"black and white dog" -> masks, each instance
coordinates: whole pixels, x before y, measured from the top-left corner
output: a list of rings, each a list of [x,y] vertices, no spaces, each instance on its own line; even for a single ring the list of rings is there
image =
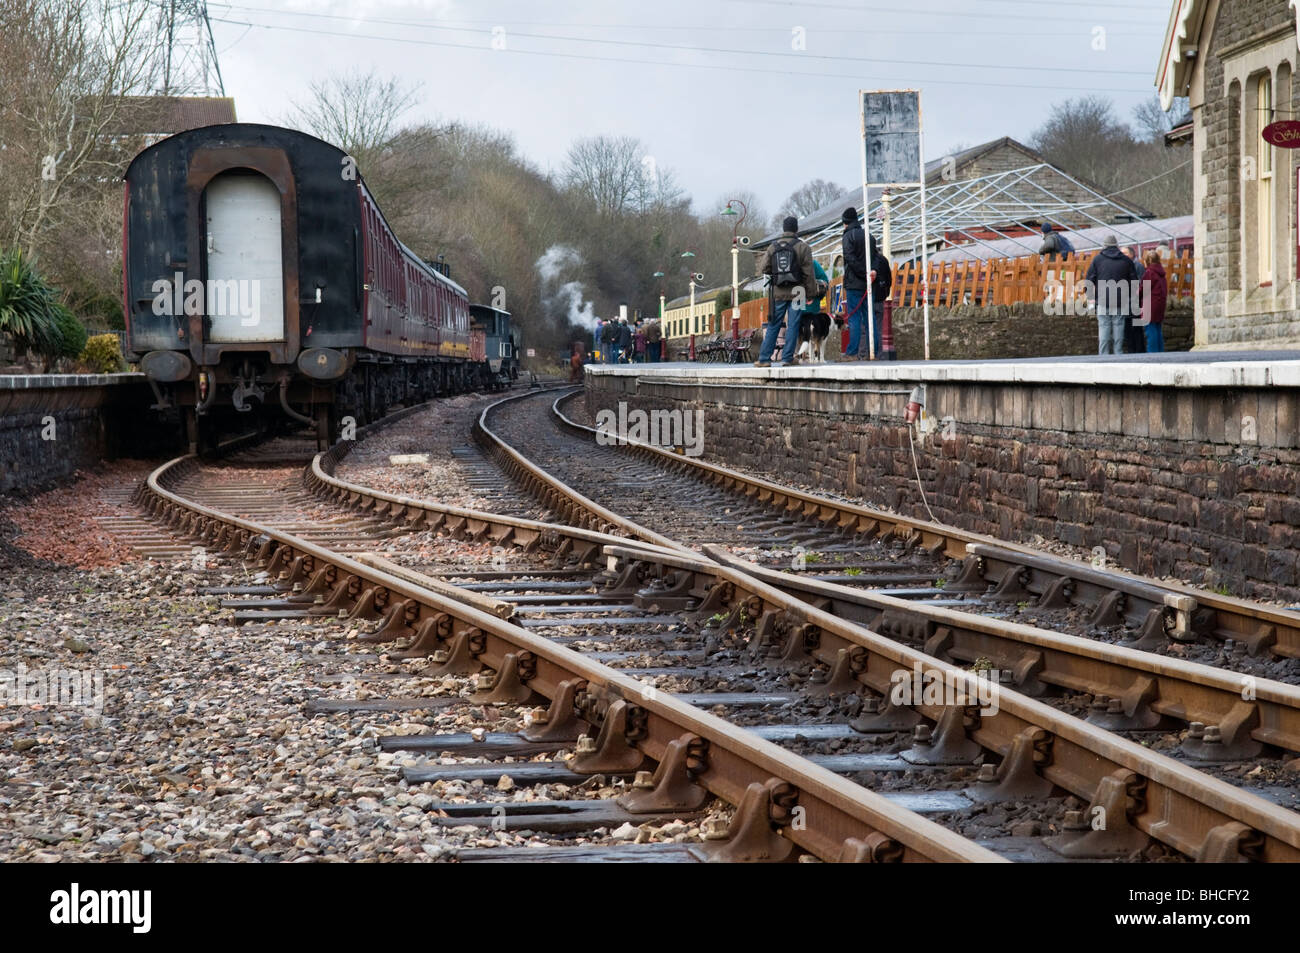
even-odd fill
[[[798,357],[803,358],[806,352],[808,361],[812,363],[813,355],[817,355],[817,363],[826,363],[826,347],[829,340],[831,324],[831,317],[822,311],[817,313],[801,315]]]

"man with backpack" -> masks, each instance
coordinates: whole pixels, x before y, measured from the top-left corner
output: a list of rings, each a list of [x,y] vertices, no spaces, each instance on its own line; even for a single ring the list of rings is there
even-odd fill
[[[1040,255],[1047,256],[1049,260],[1054,260],[1059,256],[1063,258],[1066,254],[1072,253],[1076,250],[1062,232],[1053,230],[1053,226],[1049,223],[1043,223],[1042,228],[1044,239],[1039,250]]]
[[[756,367],[769,367],[779,332],[789,316],[781,361],[790,366],[799,363],[794,354],[798,345],[801,312],[808,302],[815,300],[824,292],[819,288],[810,247],[797,237],[798,221],[793,215],[783,219],[783,235],[765,250],[758,264],[758,275],[770,275],[771,310]]]

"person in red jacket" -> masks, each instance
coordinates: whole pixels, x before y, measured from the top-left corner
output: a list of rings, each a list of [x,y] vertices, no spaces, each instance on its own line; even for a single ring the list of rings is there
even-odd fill
[[[1150,353],[1164,352],[1164,344],[1162,326],[1166,311],[1168,292],[1167,276],[1162,264],[1159,252],[1153,249],[1147,253],[1145,259],[1146,269],[1143,275],[1142,314],[1145,321],[1146,351]]]

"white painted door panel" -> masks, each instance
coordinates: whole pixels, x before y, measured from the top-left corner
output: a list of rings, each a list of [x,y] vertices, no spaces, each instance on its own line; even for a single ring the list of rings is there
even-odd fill
[[[225,173],[213,179],[205,189],[207,265],[206,312],[210,319],[209,341],[220,343],[279,341],[285,340],[280,203],[279,190],[262,175]]]

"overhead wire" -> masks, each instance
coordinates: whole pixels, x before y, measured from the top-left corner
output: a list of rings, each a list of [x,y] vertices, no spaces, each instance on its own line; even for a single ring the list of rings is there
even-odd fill
[[[574,59],[625,64],[631,63],[663,67],[705,69],[729,72],[745,72],[771,75],[772,69],[711,63],[675,62],[546,50],[524,50],[513,47],[495,49],[490,46],[408,37],[330,31],[283,24],[263,23],[210,16],[211,21],[261,29],[329,36],[355,40],[362,39],[482,52]],[[1023,88],[1023,83],[1003,83],[965,78],[958,80],[942,80],[927,77],[923,82],[928,85],[952,85],[994,88]],[[859,74],[818,72],[782,69],[782,75],[801,75],[831,79],[841,78],[862,80],[878,78]],[[1092,88],[1094,92],[1139,93],[1147,90],[1108,87]],[[1034,88],[1076,92],[1079,87],[1036,84]],[[905,65],[954,65],[905,61]],[[891,75],[889,81],[911,82]],[[984,67],[1014,69],[1020,67]]]

